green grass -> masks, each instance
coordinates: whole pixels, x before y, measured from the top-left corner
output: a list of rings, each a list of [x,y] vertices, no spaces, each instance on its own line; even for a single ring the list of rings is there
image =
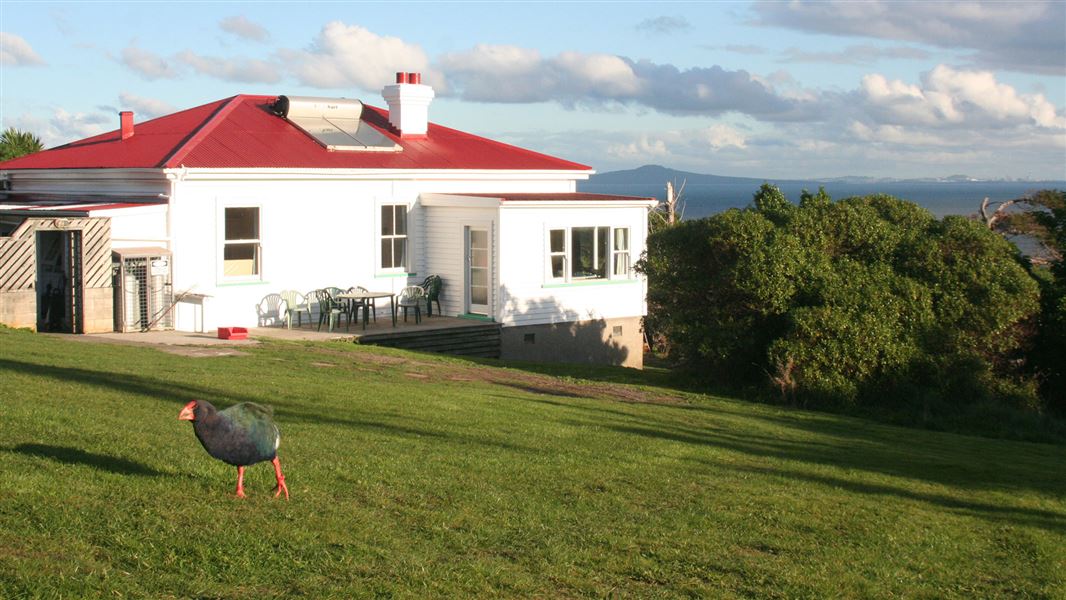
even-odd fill
[[[0,598],[513,597],[923,597],[927,598],[1066,597],[1066,448],[897,428],[856,419],[756,405],[663,388],[668,373],[581,369],[592,378],[561,377],[449,358],[340,344],[266,343],[239,356],[187,357],[138,346],[99,344],[0,328]],[[249,468],[246,501],[232,498],[236,470],[208,457],[177,412],[194,397],[223,406],[246,399],[273,405],[283,438],[280,455],[292,496],[290,503],[272,499],[273,472],[267,463]]]

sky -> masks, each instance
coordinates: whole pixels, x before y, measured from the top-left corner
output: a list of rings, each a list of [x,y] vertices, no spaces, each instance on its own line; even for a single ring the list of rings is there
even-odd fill
[[[134,110],[138,122],[238,94],[301,95],[354,98],[382,107],[381,88],[393,82],[397,71],[420,72],[437,94],[429,110],[433,122],[587,164],[601,172],[658,164],[682,170],[735,176],[796,179],[863,175],[881,177],[934,177],[962,174],[983,178],[1066,180],[1066,2],[915,2],[901,1],[777,2],[432,2],[24,2],[0,0],[0,127],[34,132],[50,147],[118,128],[119,110]]]

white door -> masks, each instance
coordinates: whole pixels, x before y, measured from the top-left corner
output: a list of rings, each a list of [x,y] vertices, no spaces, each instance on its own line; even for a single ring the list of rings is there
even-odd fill
[[[490,241],[488,229],[471,227],[466,227],[466,292],[467,308],[466,312],[470,314],[489,315],[489,287],[491,278]]]

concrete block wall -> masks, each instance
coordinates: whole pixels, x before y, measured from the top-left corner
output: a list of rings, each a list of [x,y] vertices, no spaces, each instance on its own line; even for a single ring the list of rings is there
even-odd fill
[[[113,287],[105,288],[90,288],[84,290],[83,299],[83,333],[99,333],[110,332],[115,330],[113,307],[114,296]]]
[[[26,290],[16,290],[0,291],[0,323],[13,328],[28,328],[36,330],[37,318],[37,305],[36,292],[33,288]]]
[[[640,317],[630,317],[557,323],[553,324],[503,327],[501,333],[501,358],[542,362],[556,362],[617,365],[635,368],[643,368],[643,335]]]

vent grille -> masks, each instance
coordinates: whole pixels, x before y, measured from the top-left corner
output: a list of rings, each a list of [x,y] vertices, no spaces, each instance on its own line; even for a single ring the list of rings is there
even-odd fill
[[[117,330],[123,332],[134,332],[173,329],[173,295],[170,272],[170,256],[162,254],[139,256],[120,256],[116,253],[116,260],[113,264],[113,271],[115,295],[114,306],[114,319]]]

